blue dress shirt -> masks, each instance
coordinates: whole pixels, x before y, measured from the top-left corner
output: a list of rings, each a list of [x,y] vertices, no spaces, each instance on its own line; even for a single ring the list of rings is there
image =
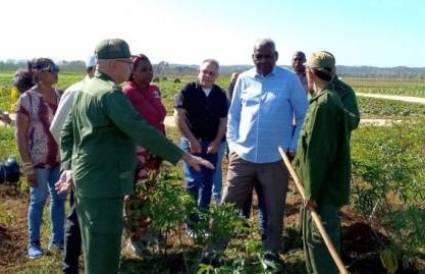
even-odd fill
[[[281,160],[281,157],[278,151],[278,146],[282,146],[286,150],[295,151],[297,141],[302,125],[308,105],[306,93],[298,78],[293,72],[276,66],[269,75],[263,76],[258,74],[255,68],[246,71],[240,75],[236,83],[229,111],[227,130],[227,138],[230,151],[235,152],[244,160],[255,163],[269,163]],[[293,125],[294,117],[295,119],[295,130]]]

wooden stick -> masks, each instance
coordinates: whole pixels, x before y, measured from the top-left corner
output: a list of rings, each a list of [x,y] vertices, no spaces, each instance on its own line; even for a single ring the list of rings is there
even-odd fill
[[[348,274],[349,272],[347,271],[332,242],[321,222],[320,217],[315,210],[316,209],[311,209],[310,211],[313,220],[328,249],[328,250],[336,265],[341,274]],[[304,203],[306,200],[304,192],[304,188],[291,164],[291,163],[282,147],[277,147],[280,153],[285,165],[294,181],[295,184],[301,196]]]

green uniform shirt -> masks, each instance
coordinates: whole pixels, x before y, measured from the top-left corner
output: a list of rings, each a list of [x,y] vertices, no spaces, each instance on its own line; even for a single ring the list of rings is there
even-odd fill
[[[97,73],[95,77],[85,82],[80,93],[76,97],[72,110],[63,127],[61,135],[61,151],[62,169],[72,169],[76,196],[83,198],[96,198],[117,197],[132,193],[134,184],[136,163],[136,144],[144,147],[154,154],[174,164],[182,157],[183,151],[156,131],[153,127],[149,126],[138,114],[122,91],[120,86],[114,83],[110,77],[105,74]]]
[[[340,97],[342,103],[344,107],[348,113],[348,117],[349,129],[352,130],[356,129],[358,127],[360,120],[360,115],[357,102],[356,96],[354,90],[347,84],[341,80],[337,77],[335,77],[329,85],[329,88],[335,90]]]
[[[347,111],[345,111],[340,98],[331,85],[320,94],[312,98],[308,110],[298,144],[296,157],[294,164],[296,171],[304,185],[306,198],[315,201],[320,205],[333,205],[339,207],[347,203],[349,198],[350,168],[350,149],[349,145],[350,133],[348,117]]]

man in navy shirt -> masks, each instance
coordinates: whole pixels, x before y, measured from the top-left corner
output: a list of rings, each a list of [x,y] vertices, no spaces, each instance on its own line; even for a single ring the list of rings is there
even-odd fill
[[[197,81],[187,84],[178,94],[175,101],[176,119],[177,125],[180,130],[182,135],[181,142],[181,148],[185,151],[198,155],[211,162],[217,168],[222,168],[217,166],[217,153],[224,139],[226,129],[228,104],[225,92],[215,84],[219,71],[219,65],[217,61],[212,59],[208,59],[203,61],[200,66]],[[208,209],[211,197],[214,170],[203,168],[198,172],[184,163],[184,173],[187,184],[187,189],[197,201],[198,207],[202,209]]]

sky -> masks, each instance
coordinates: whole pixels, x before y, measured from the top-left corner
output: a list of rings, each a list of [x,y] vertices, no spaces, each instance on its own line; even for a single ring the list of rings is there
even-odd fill
[[[278,64],[289,65],[293,52],[301,50],[308,54],[318,50],[326,50],[334,53],[338,65],[361,65],[385,67],[402,66],[425,67],[425,1],[417,0],[265,0],[136,0],[0,0],[0,34],[0,60],[48,57],[57,60],[84,60],[93,53],[97,43],[105,38],[121,38],[127,41],[133,54],[144,53],[155,63],[162,61],[180,64],[198,64],[206,58],[215,58],[223,65],[240,64],[252,64],[251,55],[255,41],[260,38],[270,38],[274,40],[279,54]]]

